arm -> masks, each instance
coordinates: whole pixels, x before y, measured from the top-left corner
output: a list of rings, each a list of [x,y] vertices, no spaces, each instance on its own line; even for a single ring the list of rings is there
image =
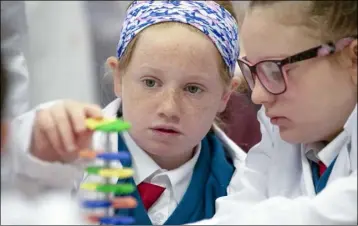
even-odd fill
[[[79,184],[83,176],[83,166],[79,161],[72,164],[63,164],[59,162],[50,163],[48,162],[42,161],[31,155],[29,148],[32,134],[32,130],[37,110],[51,106],[59,101],[57,101],[44,104],[16,118],[11,122],[10,127],[9,146],[7,151],[9,155],[9,169],[8,179],[14,183],[21,186],[38,186],[44,188],[54,188],[71,189],[78,184]]]
[[[236,203],[235,197],[238,195],[243,198],[242,202],[255,203],[266,199],[266,182],[268,167],[271,161],[270,152],[268,147],[272,147],[271,134],[267,131],[272,131],[271,126],[264,117],[264,110],[262,109],[258,112],[258,116],[260,123],[260,129],[262,134],[264,134],[261,141],[253,147],[251,149],[247,155],[245,161],[235,164],[236,170],[228,188],[228,196],[217,199],[216,204],[216,216],[223,216],[233,211],[231,205]],[[217,223],[208,223],[212,225]]]

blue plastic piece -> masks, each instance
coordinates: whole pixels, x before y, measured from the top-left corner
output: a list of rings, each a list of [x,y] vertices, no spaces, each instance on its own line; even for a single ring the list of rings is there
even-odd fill
[[[126,225],[133,224],[135,222],[134,218],[130,217],[119,216],[116,216],[112,217],[102,217],[99,219],[99,223],[101,224],[112,225]]]
[[[113,204],[110,201],[106,200],[87,200],[82,202],[83,207],[88,208],[108,208]]]
[[[118,152],[114,153],[108,152],[103,152],[105,153],[100,153],[95,157],[108,161],[114,160],[123,161],[121,160],[128,161],[126,160],[130,161],[131,156],[130,155],[128,152]]]

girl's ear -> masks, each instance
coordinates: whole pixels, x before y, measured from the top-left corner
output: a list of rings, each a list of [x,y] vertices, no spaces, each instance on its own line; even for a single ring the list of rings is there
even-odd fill
[[[118,66],[118,59],[115,57],[112,56],[108,58],[106,62],[107,66],[109,67],[112,72],[113,79],[114,91],[117,97],[121,97],[121,81],[120,74],[118,68],[119,64]]]
[[[2,121],[1,122],[1,147],[0,147],[1,152],[3,151],[6,143],[7,136],[7,132],[8,124],[6,122]]]
[[[236,75],[234,77],[231,82],[229,87],[225,92],[222,97],[221,103],[219,107],[219,113],[223,113],[226,108],[228,102],[233,92],[235,92],[239,85],[239,80]]]
[[[357,85],[357,61],[358,59],[357,54],[358,56],[357,49],[357,39],[353,40],[349,46],[349,53],[350,59],[352,62],[352,79],[355,85]]]

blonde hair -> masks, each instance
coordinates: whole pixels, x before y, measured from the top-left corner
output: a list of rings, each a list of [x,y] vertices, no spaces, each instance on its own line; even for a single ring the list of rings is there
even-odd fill
[[[357,35],[357,1],[345,1],[341,0],[333,1],[324,1],[317,0],[313,1],[290,2],[289,4],[294,4],[298,6],[298,10],[290,10],[295,11],[301,14],[301,18],[296,18],[306,27],[310,28],[311,34],[318,37],[322,42],[326,42],[330,41],[334,42],[346,37]],[[283,3],[284,1],[256,1],[254,0],[250,2],[250,8],[252,9],[259,6],[265,6],[265,7]]]

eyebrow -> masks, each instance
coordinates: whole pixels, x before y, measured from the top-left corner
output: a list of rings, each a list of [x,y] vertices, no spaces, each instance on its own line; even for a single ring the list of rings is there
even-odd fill
[[[152,67],[146,64],[142,64],[144,65],[140,65],[139,68],[141,70],[145,70],[151,73],[158,74],[163,74],[163,71],[157,68]]]
[[[139,66],[139,69],[144,70],[147,72],[152,73],[159,75],[163,75],[164,73],[164,71],[158,68],[155,68],[150,66],[146,64]],[[206,73],[197,73],[193,74],[189,73],[191,74],[186,74],[190,79],[194,79],[202,81],[205,81],[208,77]]]

